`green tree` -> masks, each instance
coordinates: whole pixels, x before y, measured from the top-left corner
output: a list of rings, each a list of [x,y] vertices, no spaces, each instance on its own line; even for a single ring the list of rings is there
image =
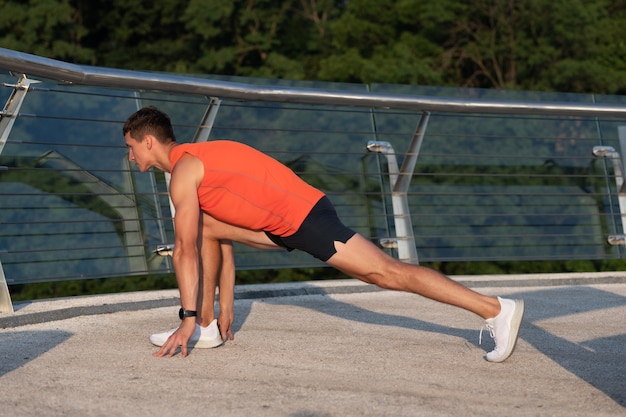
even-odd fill
[[[110,1],[96,0],[81,8],[91,30],[87,40],[98,53],[99,65],[125,68],[190,73],[218,74],[278,78],[301,79],[311,76],[310,65],[320,48],[321,39],[325,36],[327,21],[337,12],[331,0],[288,0],[278,3],[268,0],[240,1],[224,0],[175,0],[128,2],[118,0]]]
[[[331,33],[317,75],[318,79],[367,83],[378,82],[403,84],[448,85],[469,87],[620,94],[626,91],[626,59],[625,36],[626,4],[620,1],[604,0],[589,2],[578,0],[481,0],[470,2],[451,0],[429,2],[422,0],[352,0],[330,24]]]
[[[0,46],[6,48],[70,62],[78,62],[90,64],[94,63],[95,55],[91,49],[82,46],[82,39],[87,35],[88,29],[83,25],[80,12],[75,8],[69,0],[31,0],[27,2],[11,0],[0,0]]]
[[[181,0],[163,0],[156,2],[143,0],[131,2],[119,0],[78,0],[84,21],[90,29],[89,35],[85,38],[85,43],[91,46],[97,53],[97,65],[110,67],[140,70],[171,71],[185,70],[180,62],[192,62],[196,57],[192,52],[188,34],[178,20],[186,2]]]
[[[468,5],[461,7],[451,28],[446,45],[446,53],[450,58],[446,69],[455,80],[454,84],[462,86],[507,89],[608,93],[625,92],[626,66],[624,40],[625,31],[623,23],[626,5],[612,0],[600,0],[592,2],[581,0],[477,0]]]
[[[188,73],[217,74],[276,78],[375,83],[465,86],[469,87],[620,94],[626,93],[626,3],[620,0],[478,0],[470,2],[459,0],[353,0],[347,1],[329,0],[163,0],[158,2],[110,0],[42,0],[34,1],[0,0],[0,46],[66,61],[108,67]]]
[[[217,0],[214,7],[209,7],[201,0],[191,0],[181,17],[186,29],[191,33],[193,48],[198,59],[189,64],[189,70],[193,72],[213,73],[260,77],[298,79],[309,78],[314,75],[310,69],[320,50],[320,44],[326,35],[327,22],[337,11],[331,0],[287,0],[278,3],[270,0],[240,1]]]
[[[325,80],[372,83],[376,82],[406,84],[440,85],[445,83],[441,71],[441,61],[444,51],[441,45],[445,29],[455,17],[451,10],[454,2],[447,0],[432,2],[417,0],[351,0],[343,11],[330,25],[331,36],[320,64],[318,78]]]

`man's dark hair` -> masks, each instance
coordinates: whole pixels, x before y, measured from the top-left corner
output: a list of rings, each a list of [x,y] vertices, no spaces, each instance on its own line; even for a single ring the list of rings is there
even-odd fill
[[[152,135],[160,142],[164,144],[170,141],[176,141],[175,137],[169,116],[153,106],[149,106],[141,109],[134,113],[128,118],[123,127],[123,135],[129,132],[131,137],[137,140],[141,140],[146,135]]]

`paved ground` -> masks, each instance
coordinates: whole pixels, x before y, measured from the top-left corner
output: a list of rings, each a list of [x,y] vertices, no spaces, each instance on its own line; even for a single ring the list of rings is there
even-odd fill
[[[177,303],[175,290],[65,299],[17,304],[15,316],[0,315],[0,416],[289,416],[294,417],[373,416],[626,416],[626,274],[591,275],[457,278],[484,293],[524,298],[527,311],[518,346],[512,358],[501,364],[486,363],[482,355],[493,347],[487,332],[478,346],[480,320],[469,313],[412,295],[378,290],[354,281],[344,281],[238,287],[235,340],[214,350],[195,349],[188,358],[155,359],[147,335],[177,325]]]

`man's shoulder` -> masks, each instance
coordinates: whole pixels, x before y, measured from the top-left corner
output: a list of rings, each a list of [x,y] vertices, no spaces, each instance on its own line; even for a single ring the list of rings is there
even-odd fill
[[[175,146],[178,148],[178,152],[200,153],[207,150],[215,151],[221,149],[227,150],[230,149],[237,149],[250,148],[250,146],[240,142],[229,140],[221,140],[216,140],[201,142],[185,143]]]

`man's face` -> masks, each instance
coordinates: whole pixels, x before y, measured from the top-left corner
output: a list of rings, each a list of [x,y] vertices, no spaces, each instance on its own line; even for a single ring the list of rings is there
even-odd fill
[[[128,149],[128,158],[130,162],[134,162],[140,171],[141,172],[145,172],[151,167],[148,163],[149,152],[149,148],[147,145],[146,139],[144,138],[140,141],[130,136],[130,132],[127,132],[125,136],[126,145]]]

